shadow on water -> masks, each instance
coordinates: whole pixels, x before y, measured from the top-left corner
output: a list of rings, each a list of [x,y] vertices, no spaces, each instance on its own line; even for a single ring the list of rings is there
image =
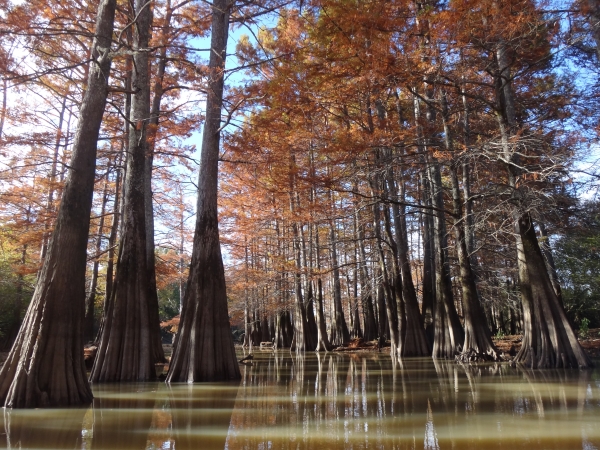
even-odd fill
[[[252,365],[242,366],[242,380],[238,383],[164,384],[160,383],[98,384],[93,386],[95,398],[92,408],[64,410],[5,410],[0,417],[0,448],[60,449],[64,448],[107,449],[311,449],[334,448],[371,449],[600,449],[600,377],[597,371],[559,370],[527,371],[496,364],[466,365],[428,359],[392,360],[387,354],[297,354],[286,352],[257,352]]]

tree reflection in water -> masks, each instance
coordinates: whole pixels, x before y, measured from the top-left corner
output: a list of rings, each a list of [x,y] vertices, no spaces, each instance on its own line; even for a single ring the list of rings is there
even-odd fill
[[[225,448],[233,410],[238,392],[239,382],[232,382],[201,384],[176,384],[169,386],[169,407],[172,417],[172,438],[175,450],[215,450]]]
[[[109,449],[122,450],[146,448],[146,444],[148,440],[148,434],[151,427],[153,414],[157,400],[156,395],[158,387],[157,383],[97,383],[92,386],[95,397],[93,403],[93,420],[91,433],[92,439],[91,446],[92,450]]]
[[[74,408],[70,409],[51,409],[17,410],[3,409],[2,420],[3,424],[0,424],[0,448],[15,449],[28,449],[81,448],[85,447],[86,435],[82,431],[84,427],[84,418],[91,413],[91,408]]]
[[[413,359],[394,361],[388,356],[372,354],[308,354],[301,356],[282,352],[273,354],[257,354],[253,365],[244,369],[242,383],[232,416],[227,449],[269,448],[273,449],[306,448],[466,449],[495,448],[599,448],[600,431],[595,425],[600,417],[600,399],[597,372],[572,370],[524,372],[504,364],[461,365],[451,361],[433,361],[429,359]]]
[[[526,371],[510,368],[507,364],[466,365],[428,359],[392,360],[389,355],[373,354],[307,353],[303,355],[281,352],[257,352],[252,365],[243,366],[241,384],[211,383],[165,385],[160,383],[94,385],[94,408],[65,410],[6,410],[0,417],[0,448],[170,449],[320,449],[325,448],[384,449],[587,449],[600,448],[600,377],[597,371],[560,370]]]

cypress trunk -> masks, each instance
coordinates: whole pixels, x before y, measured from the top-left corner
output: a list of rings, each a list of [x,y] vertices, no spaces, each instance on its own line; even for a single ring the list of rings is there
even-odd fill
[[[447,243],[443,196],[440,167],[438,162],[432,161],[429,166],[430,183],[432,187],[432,205],[434,209],[434,231],[433,235],[435,264],[436,300],[434,322],[434,336],[433,355],[434,359],[453,358],[459,353],[464,342],[464,331],[459,319],[454,303],[447,251]]]
[[[480,302],[475,281],[475,276],[472,270],[465,230],[470,232],[469,227],[462,226],[461,222],[468,222],[469,216],[468,211],[463,215],[456,162],[449,167],[451,181],[453,206],[455,246],[459,265],[459,280],[461,288],[464,323],[464,341],[461,354],[458,358],[466,362],[476,360],[499,360],[499,355],[492,341],[490,331],[486,323],[486,318]],[[448,108],[446,94],[442,90],[441,99],[445,146],[447,150],[453,151],[453,140],[448,124]],[[464,201],[468,203],[468,198]]]
[[[368,283],[369,275],[366,260],[366,253],[364,243],[365,238],[363,225],[358,223],[358,210],[357,208],[354,219],[358,233],[357,237],[359,248],[359,260],[360,272],[361,294],[363,305],[363,316],[364,322],[363,331],[363,337],[365,341],[371,341],[377,338],[378,332],[377,323],[374,310],[372,290]]]
[[[162,29],[162,38],[157,67],[152,71],[156,73],[151,107],[149,112],[147,128],[147,147],[145,161],[144,196],[145,208],[146,240],[146,259],[148,283],[148,296],[150,320],[151,327],[159,327],[151,333],[152,356],[154,363],[162,363],[166,362],[162,345],[160,330],[160,323],[156,282],[156,264],[154,234],[154,212],[153,203],[152,180],[154,153],[156,142],[156,135],[159,123],[160,109],[163,93],[163,82],[167,61],[167,37],[169,33],[172,15],[171,2],[167,0],[166,11]]]
[[[522,211],[526,205],[522,205],[518,189],[517,180],[520,174],[518,154],[511,148],[510,137],[517,128],[514,96],[512,91],[510,67],[506,44],[499,41],[496,53],[498,72],[496,77],[498,112],[497,118],[501,137],[503,158],[506,164],[509,185],[513,190],[513,197],[518,206],[513,212],[517,237],[517,262],[523,310],[523,340],[521,349],[515,358],[516,362],[532,368],[574,367],[585,368],[593,365],[581,347],[569,323],[549,276],[533,225],[530,213]]]
[[[209,63],[210,74],[208,82],[206,113],[203,135],[198,192],[197,215],[189,277],[186,285],[183,308],[177,340],[167,377],[168,382],[185,381],[189,382],[240,379],[241,375],[236,357],[229,321],[224,271],[219,238],[217,206],[218,178],[218,162],[220,142],[221,111],[223,103],[225,61],[231,3],[226,0],[215,0],[212,5],[211,48]]]
[[[115,280],[101,335],[97,354],[90,377],[93,382],[114,381],[138,381],[153,380],[156,376],[154,367],[155,357],[153,351],[156,340],[160,341],[160,331],[158,317],[158,304],[151,301],[146,254],[145,180],[146,176],[145,162],[148,149],[148,132],[150,109],[150,83],[148,47],[152,22],[152,10],[145,0],[136,0],[135,5],[136,22],[134,32],[134,47],[132,83],[135,93],[132,98],[129,132],[129,148],[125,184],[123,230],[120,246]]]
[[[333,346],[342,346],[346,344],[350,341],[350,334],[345,320],[341,297],[341,288],[339,266],[337,251],[337,240],[334,222],[330,221],[330,238],[333,281],[333,312],[331,320],[331,334],[330,341]]]
[[[119,161],[116,172],[115,187],[113,210],[113,219],[108,241],[107,268],[106,277],[105,298],[104,305],[106,310],[106,303],[111,294],[114,280],[114,269],[115,249],[120,228],[121,216],[120,212],[121,208],[120,205],[122,185],[122,177],[123,171],[121,168],[123,161],[123,149],[122,147],[119,157]]]
[[[475,282],[475,277],[471,267],[471,263],[467,246],[467,239],[465,235],[465,229],[460,222],[466,219],[461,206],[460,191],[456,167],[452,166],[451,173],[453,203],[455,222],[453,227],[460,274],[459,278],[461,288],[464,319],[464,333],[463,356],[471,361],[475,358],[479,360],[499,360],[498,352],[491,338],[491,333],[487,325],[485,314],[480,302]]]
[[[383,347],[387,340],[390,336],[390,328],[388,318],[386,311],[386,307],[385,290],[382,282],[377,284],[377,297],[376,297],[378,313],[378,344],[379,348]],[[379,275],[380,280],[383,276],[380,270]]]
[[[395,314],[396,328],[396,337],[393,341],[391,352],[400,354],[402,351],[403,343],[402,338],[406,331],[406,321],[405,306],[402,289],[402,281],[400,271],[398,264],[398,256],[397,245],[391,229],[389,209],[387,205],[383,205],[383,211],[384,227],[388,240],[388,244],[391,248],[392,272],[389,276],[390,278],[387,284],[388,298],[393,299],[390,303],[396,307],[391,310],[391,314]],[[384,186],[384,195],[387,196],[387,192]]]
[[[94,318],[95,304],[99,266],[98,256],[101,250],[106,207],[108,200],[108,180],[110,169],[110,164],[106,174],[106,179],[104,185],[102,199],[103,197],[95,248],[96,258],[93,264],[89,292],[86,301],[86,309],[84,325],[84,342],[89,342],[94,340]]]
[[[324,311],[323,292],[322,280],[320,274],[321,270],[320,253],[319,231],[318,226],[315,226],[315,235],[316,257],[317,272],[319,273],[317,280],[316,311],[317,333],[317,340],[316,351],[329,351],[333,347],[330,342],[327,333]]]
[[[315,302],[313,284],[311,279],[312,277],[312,245],[310,248],[310,256],[307,251],[306,239],[303,225],[300,228],[300,233],[302,248],[302,255],[303,265],[305,272],[306,312],[307,330],[312,347],[313,350],[316,349],[318,337],[318,331],[315,314]],[[300,204],[298,194],[296,194],[297,202],[298,206]]]
[[[388,169],[387,181],[393,202],[392,206],[395,234],[389,238],[395,240],[397,262],[401,278],[402,297],[404,304],[404,319],[398,318],[404,321],[403,326],[400,330],[398,354],[399,357],[406,357],[427,356],[431,354],[430,349],[423,326],[423,322],[412,277],[408,246],[408,238],[405,209],[403,205],[405,200],[404,187],[402,182],[399,196],[392,169]]]
[[[108,75],[110,71],[111,61],[108,55],[112,39],[116,1],[104,0],[99,4],[92,52],[94,63],[90,69],[87,89],[82,102],[71,162],[56,223],[31,302],[16,340],[6,361],[0,372],[0,401],[6,407],[74,406],[91,403],[92,393],[87,378],[84,364],[82,330],[85,308],[85,279],[86,257],[95,173],[98,136],[108,92]]]
[[[294,237],[294,245],[296,266],[296,270],[294,274],[295,282],[294,340],[294,349],[298,352],[311,351],[315,349],[316,344],[312,338],[313,337],[310,331],[307,313],[307,306],[305,302],[302,288],[301,265],[301,254],[299,238],[298,227],[295,222],[292,226]]]
[[[283,310],[278,313],[276,318],[275,325],[275,339],[274,343],[276,348],[288,348],[291,346],[293,338],[293,328],[291,320],[291,315],[288,310]]]
[[[398,317],[396,301],[396,294],[393,290],[394,286],[387,268],[385,254],[383,250],[382,243],[381,227],[379,218],[380,206],[376,202],[373,206],[374,225],[379,259],[379,274],[381,281],[379,284],[377,298],[379,312],[380,332],[380,344],[383,344],[384,334],[388,336],[391,342],[392,352],[398,348]],[[385,334],[382,333],[385,326]]]
[[[583,368],[592,367],[592,362],[581,347],[553,287],[548,273],[531,219],[528,213],[521,216],[517,223],[518,236],[521,242],[519,257],[521,261],[519,271],[521,278],[521,289],[527,293],[523,297],[523,312],[524,332],[522,346],[514,361],[531,368]]]
[[[546,262],[553,287],[560,304],[564,307],[562,296],[562,292],[555,263],[549,241],[549,237],[544,222],[538,222],[538,226],[540,231],[541,242],[539,244],[543,255]]]

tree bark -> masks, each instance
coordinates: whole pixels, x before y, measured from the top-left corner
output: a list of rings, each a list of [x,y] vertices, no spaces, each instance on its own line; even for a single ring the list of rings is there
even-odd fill
[[[198,193],[197,216],[189,278],[187,283],[177,340],[166,382],[186,381],[190,382],[240,379],[241,375],[236,357],[229,321],[224,270],[219,239],[217,203],[218,181],[218,161],[220,142],[221,111],[223,103],[224,75],[229,20],[231,5],[228,0],[215,0],[212,6],[211,49],[209,62],[210,76],[208,83],[206,113],[203,135]]]
[[[391,229],[391,220],[389,212],[389,207],[383,204],[383,215],[384,227],[388,239],[387,243],[391,250],[391,259],[392,271],[389,275],[389,281],[387,285],[388,298],[394,300],[390,302],[392,314],[394,313],[396,338],[392,341],[392,353],[401,354],[403,345],[402,338],[406,331],[406,321],[405,306],[402,289],[402,282],[400,270],[398,263],[398,254],[397,245]],[[386,198],[388,194],[384,182],[383,194]]]
[[[124,148],[121,149],[117,166],[115,184],[115,195],[113,207],[113,220],[108,240],[108,246],[109,248],[107,256],[106,286],[105,293],[104,310],[107,311],[107,303],[112,291],[114,280],[114,267],[115,251],[121,223],[121,197],[123,173],[122,169]]]
[[[464,323],[464,341],[461,354],[458,358],[467,362],[475,360],[499,360],[499,355],[492,341],[490,331],[487,326],[485,314],[479,300],[474,274],[472,270],[465,231],[469,231],[469,227],[463,226],[462,221],[468,221],[468,210],[463,214],[457,170],[458,161],[453,161],[449,167],[452,191],[455,245],[459,266],[459,279],[461,288]],[[446,94],[442,91],[441,98],[445,148],[449,151],[453,151],[453,138],[449,126],[448,108]]]
[[[463,214],[463,210],[461,206],[460,191],[456,167],[452,166],[451,173],[454,215],[455,219],[454,228],[455,245],[458,258],[464,320],[464,343],[462,347],[463,355],[471,361],[473,357],[483,360],[499,360],[499,354],[491,338],[491,333],[487,325],[486,317],[480,302],[468,252],[465,230],[461,223],[467,216]]]
[[[517,243],[517,262],[523,310],[523,344],[514,361],[532,368],[573,367],[585,368],[593,366],[591,361],[580,346],[552,285],[542,254],[529,212],[520,197],[517,181],[520,174],[518,154],[511,147],[510,138],[517,129],[514,95],[512,89],[511,73],[506,43],[501,41],[497,45],[496,53],[497,69],[496,83],[498,120],[502,146],[502,158],[506,166],[509,186],[513,189],[513,198],[516,204],[512,212],[514,218]]]
[[[122,169],[121,168],[123,156],[124,144],[118,157],[115,185],[115,195],[113,207],[113,221],[108,240],[107,267],[106,271],[105,292],[103,304],[103,312],[98,331],[93,343],[97,346],[100,340],[106,316],[106,312],[110,309],[110,303],[114,279],[114,260],[117,238],[120,228],[120,218],[121,216],[120,209]]]
[[[166,11],[162,29],[161,46],[158,57],[158,62],[154,72],[156,73],[154,85],[152,103],[150,108],[147,129],[147,146],[145,158],[144,198],[145,204],[146,246],[146,261],[149,286],[148,290],[150,325],[158,328],[151,334],[152,342],[152,355],[155,363],[162,363],[166,362],[161,339],[157,288],[156,283],[156,265],[154,231],[154,216],[152,182],[153,165],[157,131],[159,123],[161,102],[164,91],[163,83],[167,62],[168,35],[170,30],[172,15],[171,1],[167,0],[165,7]]]
[[[371,341],[377,338],[378,331],[373,304],[373,295],[371,286],[369,286],[369,275],[366,260],[366,254],[364,242],[365,238],[363,225],[359,222],[358,207],[355,212],[354,220],[357,231],[357,240],[359,248],[359,265],[361,289],[361,293],[363,308],[363,319],[364,323],[363,330],[363,337],[365,341]]]
[[[314,342],[311,342],[311,336],[308,327],[306,308],[302,287],[300,246],[298,228],[295,221],[292,225],[293,233],[293,242],[295,255],[296,269],[294,273],[295,287],[295,306],[293,319],[294,327],[294,350],[301,352],[314,350],[315,346]]]
[[[94,340],[94,315],[99,266],[99,259],[96,257],[93,263],[89,292],[86,301],[86,310],[84,324],[84,342],[89,342]],[[98,231],[96,239],[95,251],[96,255],[100,253],[102,246],[103,233],[106,207],[108,200],[108,179],[111,166],[109,165],[106,174],[102,196],[102,204],[100,217],[98,227]]]
[[[317,340],[316,351],[330,351],[333,347],[329,340],[327,333],[324,311],[323,298],[323,290],[321,274],[319,227],[315,226],[316,263],[318,275],[317,282],[316,308]]]
[[[311,351],[316,348],[316,343],[312,334],[308,315],[308,307],[312,308],[308,296],[305,301],[305,293],[302,288],[302,264],[300,234],[298,229],[298,225],[295,221],[292,225],[293,235],[293,243],[295,255],[296,269],[294,274],[295,284],[295,303],[294,326],[295,347],[293,348],[298,352]],[[293,205],[293,200],[291,197],[289,202]],[[291,211],[294,214],[294,207],[292,206]]]
[[[386,295],[384,286],[382,282],[377,284],[377,295],[376,299],[378,312],[378,345],[380,348],[383,347],[386,342],[387,338],[390,338],[390,327],[388,317],[386,310]],[[378,278],[384,278],[379,268],[379,274]]]
[[[305,235],[303,226],[301,226],[300,231],[303,265],[305,272],[305,277],[306,311],[307,330],[312,349],[315,349],[317,345],[318,333],[318,328],[316,323],[315,310],[315,300],[312,279],[312,245],[311,248],[310,256],[308,255]],[[297,203],[299,206],[299,197],[296,193]]]
[[[250,271],[249,263],[249,249],[247,239],[245,235],[245,286],[244,295],[245,299],[244,306],[244,339],[242,344],[243,348],[249,348],[251,353],[253,343],[251,337],[251,323],[249,307],[250,309],[249,287],[249,269]]]
[[[530,368],[583,368],[592,367],[592,362],[581,347],[552,286],[537,239],[530,215],[527,213],[519,218],[517,225],[522,250],[519,254],[520,258],[524,258],[522,265],[526,274],[522,274],[521,289],[530,291],[523,298],[524,335],[521,349],[514,360]]]
[[[362,333],[360,316],[358,296],[358,271],[356,254],[355,253],[354,270],[354,276],[352,281],[353,289],[353,294],[350,301],[352,324],[350,333],[352,338],[363,338],[363,333]],[[350,285],[350,280],[348,280],[348,284]]]
[[[387,268],[385,254],[383,250],[380,219],[380,205],[374,202],[373,209],[374,225],[377,249],[379,258],[379,274],[382,280],[379,284],[377,302],[378,300],[379,317],[380,345],[384,344],[384,334],[382,334],[384,327],[387,328],[386,333],[390,338],[392,350],[395,351],[398,347],[398,317],[396,299],[396,294],[392,291],[393,287],[393,281],[390,276]],[[385,316],[386,320],[382,320]]]
[[[401,277],[402,298],[404,303],[404,324],[400,329],[398,357],[413,357],[430,355],[430,350],[423,326],[423,322],[420,312],[415,288],[413,283],[408,249],[405,208],[399,206],[399,200],[404,203],[405,197],[403,184],[400,190],[400,198],[397,194],[398,190],[392,169],[388,169],[387,178],[388,190],[393,201],[392,208],[394,219],[394,236],[390,236],[395,242],[397,262]]]
[[[291,321],[291,316],[288,310],[283,310],[278,313],[276,318],[275,329],[275,339],[274,343],[276,348],[289,348],[291,345],[293,337],[293,327]]]
[[[346,344],[350,341],[350,336],[347,324],[345,319],[341,297],[341,290],[339,264],[337,250],[337,239],[334,221],[330,221],[330,237],[331,255],[333,282],[333,312],[331,320],[331,332],[330,341],[333,346],[342,346]]]
[[[564,307],[561,288],[555,263],[550,245],[548,233],[544,223],[542,222],[537,222],[540,231],[540,235],[542,239],[540,243],[540,248],[546,262],[552,285],[560,304]]]
[[[434,268],[435,268],[434,222],[432,210],[427,208],[421,211],[421,216],[423,243],[423,258],[422,309],[421,313],[425,329],[426,335],[431,345],[433,345],[434,339],[434,328],[436,289]],[[419,178],[421,191],[421,201],[423,206],[431,207],[432,203],[432,193],[433,189],[428,176],[427,164],[424,157],[422,157],[424,168],[419,174]],[[424,155],[426,150],[425,141],[420,123],[421,111],[419,98],[415,95],[413,98],[414,115],[416,124],[418,140],[419,152]]]
[[[16,341],[0,373],[0,401],[7,407],[71,406],[89,404],[92,399],[92,393],[87,380],[83,356],[82,328],[84,315],[86,257],[95,173],[97,142],[108,91],[108,79],[111,63],[108,53],[111,45],[116,1],[104,0],[99,4],[96,23],[95,39],[92,45],[94,61],[90,70],[87,90],[83,99],[78,127],[73,147],[73,153],[56,224],[28,311]]]
[[[161,339],[157,311],[151,312],[152,307],[158,309],[158,304],[151,304],[150,297],[146,253],[146,232],[144,190],[145,176],[145,160],[148,149],[148,123],[150,111],[150,80],[148,47],[152,22],[152,9],[145,0],[135,0],[135,20],[132,86],[136,90],[132,98],[129,132],[129,149],[125,187],[123,227],[115,281],[109,308],[106,314],[99,346],[90,377],[92,382],[119,381],[142,381],[155,379],[153,344],[156,338]]]
[[[433,355],[434,359],[453,358],[459,352],[464,341],[464,331],[459,319],[454,303],[447,251],[447,241],[441,175],[439,161],[429,161],[429,168],[430,183],[432,187],[432,204],[436,209],[434,213],[434,233],[433,237],[435,254],[436,306],[434,320],[434,336]]]

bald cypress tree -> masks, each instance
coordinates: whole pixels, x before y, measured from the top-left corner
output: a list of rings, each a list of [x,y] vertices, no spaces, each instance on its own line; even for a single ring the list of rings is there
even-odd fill
[[[73,406],[91,403],[92,393],[87,379],[83,355],[83,323],[85,311],[85,276],[88,238],[96,165],[97,143],[108,92],[108,75],[111,67],[110,50],[114,25],[116,0],[101,0],[98,9],[87,90],[83,99],[69,170],[56,223],[37,282],[33,297],[16,340],[0,373],[0,400],[6,407],[27,408],[50,406]]]
[[[219,238],[217,204],[218,180],[218,162],[221,127],[221,113],[223,101],[225,62],[231,4],[229,0],[215,0],[212,5],[211,46],[209,63],[210,77],[208,82],[206,116],[203,133],[198,191],[197,214],[190,271],[185,291],[182,313],[174,350],[167,378],[168,382],[183,381],[187,382],[204,381],[231,380],[242,378],[236,356],[229,321],[224,270]]]

